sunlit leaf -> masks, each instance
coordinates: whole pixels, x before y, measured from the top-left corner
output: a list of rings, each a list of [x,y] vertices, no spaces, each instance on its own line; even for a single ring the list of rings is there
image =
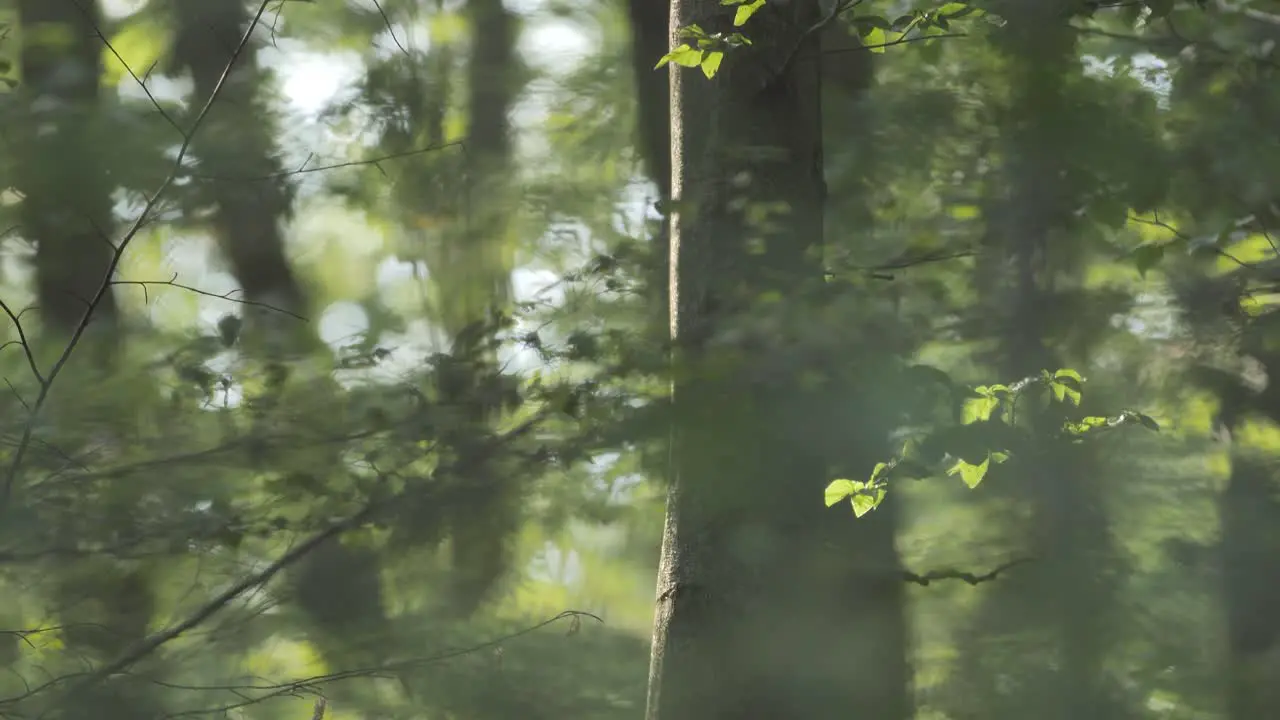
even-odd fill
[[[855,516],[860,518],[870,511],[875,509],[883,500],[885,496],[885,490],[880,487],[865,490],[854,494],[851,499],[851,502]]]
[[[999,405],[999,398],[991,397],[970,398],[965,400],[962,411],[962,423],[966,425],[989,420],[993,412]]]
[[[681,44],[662,57],[654,68],[658,69],[669,63],[673,63],[683,67],[698,67],[703,61],[703,51],[692,47],[687,44]]]
[[[863,37],[864,44],[871,52],[878,53],[882,53],[886,50],[885,45],[887,41],[886,31],[878,27],[870,27]]]
[[[1054,374],[1054,379],[1071,379],[1078,383],[1082,383],[1086,381],[1080,374],[1080,373],[1072,369],[1059,369]]]
[[[754,0],[739,5],[736,11],[733,23],[735,27],[740,27],[746,23],[758,10],[764,6],[766,0]]]
[[[827,487],[824,494],[826,507],[830,507],[855,493],[855,485],[853,481],[846,479],[838,479],[831,482]]]
[[[719,51],[707,51],[700,65],[703,74],[709,79],[713,78],[718,70],[724,57],[724,53]]]
[[[129,71],[140,78],[149,73],[153,67],[168,51],[172,37],[170,26],[150,14],[130,20],[111,38],[110,47],[103,47],[103,83],[114,86],[128,78],[131,83]]]
[[[874,468],[869,481],[872,485],[876,482],[886,470],[890,467],[888,463],[880,462]]]
[[[960,458],[947,472],[947,476],[959,475],[964,483],[971,489],[976,488],[981,483],[988,471],[992,457],[989,455],[981,464],[971,464]]]

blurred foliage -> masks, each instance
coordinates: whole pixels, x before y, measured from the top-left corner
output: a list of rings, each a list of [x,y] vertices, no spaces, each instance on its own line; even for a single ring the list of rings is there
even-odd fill
[[[176,0],[104,3],[93,36],[56,30],[82,19],[76,4],[31,0],[0,9],[0,179],[0,299],[9,321],[0,328],[0,598],[0,718],[311,718],[321,695],[326,718],[635,718],[642,714],[664,489],[669,368],[653,267],[664,262],[661,193],[644,174],[634,64],[650,70],[664,58],[632,56],[628,9],[618,2],[404,0],[252,3]],[[1280,717],[1280,580],[1280,399],[1279,317],[1280,85],[1275,83],[1280,6],[1273,2],[1022,0],[959,3],[866,1],[828,4],[835,40],[824,61],[827,281],[821,291],[765,299],[719,339],[753,372],[862,379],[840,421],[786,429],[824,443],[908,448],[881,466],[835,468],[837,501],[890,494],[906,513],[898,545],[907,582],[918,718],[1112,717],[1187,720]],[[666,59],[713,75],[747,59],[755,3],[732,3],[741,28]],[[1057,401],[1045,415],[1007,416],[1022,377]],[[108,256],[118,262],[101,319],[76,330]],[[189,12],[212,10],[246,38],[207,38]],[[874,84],[853,94],[854,56],[875,53]],[[879,423],[897,428],[890,437],[865,438]],[[1101,432],[1128,423],[1162,432]],[[88,245],[52,250],[75,233]]]

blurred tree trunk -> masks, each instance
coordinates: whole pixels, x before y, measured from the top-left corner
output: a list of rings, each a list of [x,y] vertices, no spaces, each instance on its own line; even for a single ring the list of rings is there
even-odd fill
[[[113,256],[111,182],[107,179],[99,114],[102,43],[97,34],[101,18],[96,3],[48,0],[22,0],[17,4],[22,33],[21,61],[22,95],[27,112],[27,142],[17,143],[17,187],[22,194],[21,221],[24,236],[36,244],[36,292],[40,315],[48,328],[62,334],[72,333],[85,315],[89,302],[104,282]],[[114,338],[118,315],[113,293],[107,292],[94,310],[94,321],[104,337]]]
[[[449,517],[452,557],[452,602],[455,610],[464,615],[474,612],[508,567],[508,550],[519,523],[517,478],[495,466],[476,442],[501,407],[488,379],[499,373],[495,339],[490,337],[479,347],[467,347],[464,330],[472,324],[489,322],[490,312],[509,313],[515,240],[515,220],[520,204],[514,173],[510,116],[523,83],[516,48],[518,21],[501,0],[468,0],[467,9],[471,30],[471,52],[468,63],[466,155],[463,167],[466,186],[462,231],[448,234],[432,270],[440,300],[443,326],[454,340],[459,384],[440,388],[443,401],[453,406],[461,419],[454,448],[468,472],[466,477],[452,480],[470,488],[487,487],[484,491],[459,488],[457,511]]]
[[[1066,409],[1057,403],[1039,410],[1030,399],[1018,407],[1035,436],[1005,469],[1018,477],[1012,492],[1030,508],[1028,554],[1037,560],[990,590],[971,632],[959,695],[968,714],[1056,719],[1121,717],[1104,681],[1104,661],[1109,650],[1108,610],[1113,604],[1113,553],[1108,522],[1093,481],[1098,474],[1091,448],[1057,438]],[[1074,226],[1073,211],[1081,205],[1080,190],[1068,182],[1073,129],[1064,123],[1070,101],[1067,80],[1078,64],[1070,3],[1035,0],[1012,0],[998,10],[1009,22],[1000,39],[1012,90],[1002,129],[1004,180],[987,210],[989,256],[977,280],[988,303],[984,316],[996,320],[995,335],[1001,339],[1000,376],[1011,381],[1063,366],[1063,348],[1045,332],[1046,321],[1065,300],[1056,286],[1074,270],[1061,249]],[[1002,644],[1018,648],[1008,655],[992,650]],[[1038,652],[1040,660],[1029,663],[1025,660]]]
[[[1232,455],[1232,468],[1228,485],[1220,501],[1222,528],[1222,557],[1228,636],[1228,717],[1233,720],[1280,716],[1280,690],[1275,683],[1280,675],[1280,560],[1280,504],[1276,496],[1277,476],[1265,459],[1250,456],[1238,448]]]
[[[171,0],[177,26],[173,53],[176,63],[190,71],[195,85],[191,109],[197,113],[212,95],[228,65],[234,62],[224,86],[191,145],[203,175],[209,176],[209,199],[215,207],[215,235],[247,300],[299,314],[306,313],[306,298],[286,256],[282,227],[291,207],[292,197],[272,134],[274,122],[260,94],[263,76],[255,61],[256,50],[250,41],[236,57],[236,51],[252,19],[241,0]],[[278,312],[245,306],[255,322],[245,325],[255,339],[269,338],[272,347],[303,339],[306,328],[294,318]]]
[[[785,339],[765,335],[765,348],[748,352],[725,343],[726,332],[760,332],[749,321],[762,296],[790,298],[822,284],[821,245],[824,196],[817,37],[801,33],[818,20],[818,3],[767,4],[750,22],[755,44],[748,53],[729,56],[719,74],[709,82],[697,69],[671,72],[673,193],[671,315],[677,352],[671,486],[659,577],[647,717],[653,720],[739,720],[743,718],[846,718],[852,713],[884,720],[908,717],[902,578],[894,552],[892,502],[857,522],[846,512],[825,509],[818,498],[828,479],[829,448],[814,439],[834,416],[827,391],[802,388],[797,372],[765,370],[785,349]],[[718,0],[678,0],[672,4],[672,27],[696,22],[711,33],[729,26]]]
[[[35,267],[37,303],[46,328],[64,338],[74,332],[90,310],[89,303],[106,280],[113,254],[111,183],[106,172],[100,121],[100,91],[102,43],[97,34],[102,20],[96,3],[47,0],[23,0],[17,4],[21,29],[21,95],[28,113],[25,142],[16,143],[17,187],[24,197],[20,211],[23,234],[37,245]],[[141,575],[127,573],[110,561],[99,563],[68,561],[51,579],[67,632],[64,638],[67,649],[83,660],[106,661],[146,635],[153,600],[148,583]],[[155,715],[158,711],[144,694],[107,684],[81,696],[56,698],[57,709],[67,717],[95,716],[111,719]],[[91,352],[112,351],[118,342],[118,310],[110,290],[92,310]],[[86,613],[85,601],[95,601]]]
[[[1200,304],[1199,318],[1214,320],[1207,339],[1224,337],[1222,323],[1231,328],[1225,332],[1238,337],[1238,354],[1256,361],[1269,381],[1260,392],[1248,385],[1238,373],[1214,373],[1221,383],[1214,388],[1220,402],[1218,421],[1227,432],[1221,436],[1230,444],[1231,469],[1227,485],[1219,499],[1221,529],[1220,556],[1227,634],[1227,717],[1231,720],[1264,717],[1280,717],[1280,632],[1280,518],[1280,473],[1276,472],[1275,455],[1263,448],[1242,445],[1235,439],[1247,423],[1262,421],[1280,425],[1280,352],[1276,351],[1277,329],[1273,316],[1266,315],[1256,318],[1223,316],[1223,310],[1239,306],[1233,295],[1248,283],[1239,276],[1255,275],[1257,267],[1240,268],[1231,277],[1199,279],[1201,290],[1184,299],[1184,306]]]
[[[1226,715],[1230,720],[1280,716],[1280,580],[1280,479],[1274,455],[1259,448],[1236,445],[1230,449],[1231,468],[1227,485],[1219,500],[1221,539],[1219,550],[1227,636],[1225,669]],[[1221,61],[1209,55],[1183,59],[1171,93],[1174,112],[1187,108],[1197,120],[1180,129],[1179,148],[1188,179],[1178,201],[1207,232],[1219,232],[1223,217],[1254,217],[1246,230],[1274,239],[1280,230],[1274,163],[1256,162],[1254,138],[1267,135],[1280,119],[1274,99],[1276,68],[1265,63],[1248,73],[1225,74]],[[1201,382],[1219,398],[1219,423],[1229,443],[1246,422],[1263,419],[1280,425],[1280,353],[1276,353],[1278,333],[1273,313],[1250,318],[1240,312],[1242,299],[1271,291],[1280,259],[1274,256],[1222,274],[1201,270],[1183,287],[1179,304],[1208,353],[1210,372]],[[1280,41],[1280,27],[1266,21],[1224,24],[1221,41],[1243,54],[1245,48]],[[1260,392],[1245,385],[1238,372],[1220,372],[1223,347],[1260,364],[1267,382]],[[1218,16],[1203,21],[1218,24]]]

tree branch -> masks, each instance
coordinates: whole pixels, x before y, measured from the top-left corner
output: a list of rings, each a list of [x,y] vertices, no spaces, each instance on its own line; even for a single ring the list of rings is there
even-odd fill
[[[197,114],[178,151],[169,175],[151,195],[132,224],[115,247],[103,278],[66,346],[50,368],[31,407],[21,436],[0,488],[0,518],[7,511],[17,477],[32,442],[37,421],[58,376],[63,370],[81,341],[98,307],[113,287],[113,277],[123,258],[124,253],[155,211],[163,197],[178,178],[193,139],[220,95],[232,70],[242,54],[265,12],[271,0],[262,0],[206,102]]]
[[[904,581],[926,587],[933,581],[942,580],[960,580],[972,586],[995,580],[1001,574],[1011,568],[1031,561],[1033,558],[1019,558],[1005,563],[984,574],[980,574],[953,569],[933,570],[922,575],[904,571],[902,575]]]

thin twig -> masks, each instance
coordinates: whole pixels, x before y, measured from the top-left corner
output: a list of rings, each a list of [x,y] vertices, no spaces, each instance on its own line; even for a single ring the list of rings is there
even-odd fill
[[[144,639],[125,651],[119,658],[91,672],[72,688],[70,692],[79,692],[107,678],[121,673],[167,644],[203,623],[246,593],[267,583],[282,571],[305,557],[322,544],[360,526],[397,500],[393,498],[384,501],[371,503],[352,515],[316,533],[280,556],[263,569],[247,576],[216,595],[193,613],[177,623]],[[555,411],[550,407],[546,407],[492,441],[494,446],[500,446],[529,433]]]
[[[111,285],[130,285],[143,287],[144,293],[148,286],[166,286],[180,289],[207,297],[224,300],[243,305],[259,307],[294,317],[299,320],[306,321],[306,317],[286,309],[263,302],[233,297],[231,296],[242,291],[235,289],[219,294],[176,282],[178,275],[175,271],[171,280],[165,281],[113,280]]]
[[[268,6],[270,0],[262,0],[209,97],[196,116],[179,149],[170,174],[151,195],[133,223],[116,245],[101,282],[67,344],[50,369],[32,406],[21,437],[0,489],[0,518],[5,514],[12,496],[14,484],[31,443],[37,421],[57,378],[73,354],[89,325],[96,310],[112,287],[112,278],[121,262],[125,252],[179,175],[193,139],[218,98],[236,63],[244,51]]]
[[[194,180],[213,181],[258,182],[283,179],[294,176],[347,168],[371,165],[376,166],[385,161],[402,159],[455,146],[466,149],[463,141],[451,141],[415,148],[410,150],[386,154],[370,158],[309,167],[305,167],[258,176],[229,176],[194,174],[189,176]]]
[[[7,304],[2,300],[0,300],[0,307],[13,323],[18,335],[18,339],[17,343],[22,347],[32,372],[40,385],[44,386],[46,382],[38,367],[32,348],[25,334],[24,329],[21,323],[19,314],[15,314]]]

